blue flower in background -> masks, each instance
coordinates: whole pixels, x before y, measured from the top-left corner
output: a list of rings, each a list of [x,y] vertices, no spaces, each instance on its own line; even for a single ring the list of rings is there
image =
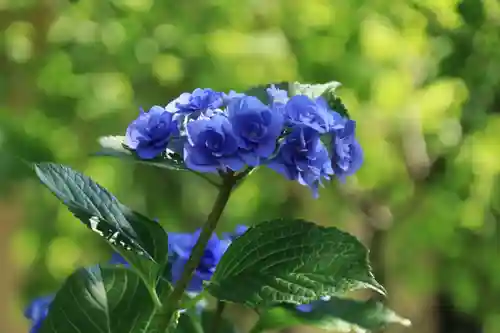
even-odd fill
[[[239,154],[245,163],[251,166],[256,166],[260,163],[260,158],[267,158],[272,155],[276,147],[278,138],[282,132],[284,119],[281,113],[263,104],[258,98],[251,96],[234,99],[229,103],[227,113],[234,133],[238,140]]]
[[[308,313],[313,311],[316,305],[322,302],[329,301],[331,297],[329,296],[323,296],[325,297],[321,297],[321,300],[312,302],[307,304],[298,305],[296,308],[298,311]]]
[[[112,255],[111,260],[110,258],[109,264],[116,265],[120,265],[118,264],[124,265],[128,267],[129,265],[129,264],[119,253],[115,252]]]
[[[173,114],[165,110],[165,108],[158,106],[154,106],[147,112],[141,111],[139,117],[132,122],[128,127],[126,133],[125,144],[135,151],[141,159],[152,159],[165,151],[172,136],[179,135],[177,122],[173,118]]]
[[[314,100],[304,95],[295,95],[289,99],[285,107],[285,114],[289,125],[293,126],[297,125],[301,126],[305,126],[313,129],[321,134],[328,132],[334,125],[334,112],[329,107],[326,100],[322,97],[319,97]]]
[[[331,131],[332,138],[331,143],[331,157],[334,174],[342,181],[344,181],[346,176],[349,176],[355,173],[361,166],[363,162],[363,152],[361,147],[355,138],[355,129],[356,125],[354,120],[348,120],[343,127],[339,129],[335,129]]]
[[[287,90],[283,90],[278,88],[273,84],[268,88],[267,87],[266,91],[270,100],[271,104],[275,106],[284,106],[288,101],[289,99]]]
[[[228,233],[224,233],[222,238],[225,240],[233,241],[237,238],[245,233],[249,228],[248,226],[244,225],[238,225],[233,232]]]
[[[184,147],[184,159],[188,168],[202,172],[216,172],[219,170],[225,170],[228,168],[234,171],[237,171],[243,168],[245,164],[238,155],[238,140],[234,133],[231,125],[227,117],[218,114],[208,119],[202,118],[192,121],[187,124],[187,133],[188,139]]]
[[[299,183],[310,187],[313,192],[314,197],[318,197],[318,189],[322,179],[330,179],[329,175],[334,173],[328,153],[327,149],[320,140],[320,133],[309,127],[295,127],[290,134],[286,136],[280,146],[277,156],[270,161],[268,165],[271,168],[291,180],[298,180]]]
[[[209,281],[215,270],[216,266],[229,245],[231,243],[226,240],[220,240],[214,233],[208,243],[200,262],[190,283],[186,291],[195,292],[200,292],[203,287],[203,281]],[[175,283],[179,280],[183,271],[184,267],[188,260],[192,250],[199,237],[200,232],[199,230],[194,233],[169,233],[169,255],[172,260],[172,282]]]
[[[32,326],[29,333],[38,333],[40,329],[44,319],[47,317],[48,313],[49,307],[55,296],[56,295],[49,295],[34,299],[28,306],[24,312],[24,316],[32,322]]]

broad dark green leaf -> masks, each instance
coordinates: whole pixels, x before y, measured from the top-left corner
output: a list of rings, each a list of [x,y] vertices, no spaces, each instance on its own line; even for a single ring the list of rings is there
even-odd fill
[[[268,88],[273,84],[274,84],[276,88],[288,91],[289,89],[289,83],[285,82],[281,82],[279,83],[274,83],[253,87],[244,92],[247,95],[256,97],[260,100],[265,104],[269,104],[270,102],[269,97],[267,93],[267,88]]]
[[[157,279],[166,264],[168,256],[168,241],[167,234],[159,224],[121,204],[111,193],[88,177],[66,166],[52,163],[40,163],[35,165],[35,171],[41,181],[66,205],[71,212],[93,231],[102,237],[136,269],[152,288],[155,284]]]
[[[161,314],[156,309],[148,294],[147,290],[137,274],[127,268],[115,266],[94,266],[94,267],[78,270],[69,277],[57,294],[49,309],[49,313],[42,326],[41,333],[150,333],[154,332],[159,333],[158,324]],[[168,293],[168,288],[163,290]]]
[[[384,328],[390,324],[399,324],[405,326],[410,326],[411,322],[407,319],[400,316],[376,300],[361,301],[357,300],[334,297],[329,301],[320,301],[315,303],[314,310],[310,312],[301,312],[290,306],[282,306],[270,309],[261,313],[259,320],[251,333],[262,332],[266,330],[280,330],[291,327],[302,325],[313,326],[338,332],[354,332],[359,333],[376,332]]]
[[[173,170],[187,170],[187,169],[181,157],[172,151],[168,151],[160,156],[147,160],[140,159],[133,150],[129,149],[124,143],[125,136],[107,136],[99,138],[99,142],[102,150],[95,154],[97,156],[102,156],[117,157],[132,162]]]
[[[256,307],[268,306],[279,303],[303,304],[319,299],[323,296],[330,296],[366,287],[385,295],[385,290],[375,279],[370,268],[367,249],[354,237],[336,228],[321,227],[312,223],[298,219],[296,220],[277,220],[261,223],[251,228],[232,243],[222,258],[208,287],[209,292],[219,299]]]

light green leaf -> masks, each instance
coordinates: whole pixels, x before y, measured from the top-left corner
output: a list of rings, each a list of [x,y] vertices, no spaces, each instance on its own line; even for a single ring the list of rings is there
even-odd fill
[[[154,287],[166,264],[168,257],[168,241],[167,234],[159,224],[121,204],[111,193],[88,177],[66,166],[52,163],[40,163],[35,165],[35,171],[42,183],[46,186],[67,206],[69,210],[89,228],[107,241],[116,251],[120,253],[143,278],[150,288]]]
[[[384,328],[390,324],[399,324],[405,326],[411,326],[411,322],[407,319],[400,316],[390,309],[386,307],[380,302],[373,300],[361,301],[357,300],[334,297],[328,301],[319,301],[314,304],[314,310],[310,312],[301,312],[290,306],[272,308],[261,313],[259,320],[251,333],[262,332],[266,330],[280,330],[291,327],[302,325],[306,325],[318,327],[323,329],[349,333],[350,332],[361,333],[376,332]]]
[[[290,84],[290,96],[299,95],[305,95],[311,98],[316,98],[323,95],[325,92],[334,93],[337,88],[341,86],[341,83],[336,81],[332,81],[324,84],[304,84],[297,82]]]
[[[95,154],[97,156],[105,156],[122,158],[127,161],[173,170],[187,170],[187,169],[181,157],[170,149],[160,156],[147,160],[140,159],[133,150],[130,149],[124,144],[125,136],[105,136],[98,139],[102,150]]]
[[[79,269],[68,278],[56,295],[54,300],[50,306],[48,315],[42,324],[41,333],[128,333],[160,332],[157,327],[161,315],[149,297],[146,289],[137,274],[127,268],[116,266],[95,266],[87,269]],[[164,292],[169,292],[165,288]]]
[[[269,306],[279,303],[304,304],[319,299],[323,296],[332,296],[352,290],[368,288],[385,295],[385,290],[375,279],[370,268],[367,249],[354,237],[336,228],[326,228],[301,220],[277,220],[265,222],[252,227],[232,243],[221,260],[208,287],[208,291],[218,299],[259,307]]]

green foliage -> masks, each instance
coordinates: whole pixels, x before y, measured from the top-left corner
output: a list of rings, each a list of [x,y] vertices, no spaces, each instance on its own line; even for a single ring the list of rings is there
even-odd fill
[[[360,301],[351,299],[332,297],[329,301],[317,302],[311,312],[302,312],[290,306],[283,306],[271,308],[261,313],[259,320],[251,332],[256,333],[268,330],[273,330],[282,329],[302,325],[307,325],[337,332],[356,333],[378,332],[390,324],[400,324],[404,326],[410,326],[411,322],[407,319],[401,317],[378,301],[374,300]]]
[[[327,94],[329,95],[334,94],[336,89],[341,86],[340,82],[333,81],[323,84],[304,84],[297,82],[290,84],[290,93],[293,97],[293,95],[305,95],[311,98],[316,98]]]
[[[103,238],[134,267],[145,281],[153,294],[157,281],[162,275],[168,260],[168,243],[167,234],[159,224],[119,203],[114,196],[101,186],[88,177],[66,166],[50,163],[35,164],[35,170],[42,183],[50,189],[68,208],[71,212],[93,231]]]
[[[158,326],[162,313],[156,308],[139,276],[127,268],[118,267],[95,266],[87,269],[79,269],[68,278],[54,299],[48,316],[42,325],[41,333],[75,333],[88,332],[109,333],[113,332],[128,333],[158,332]]]
[[[218,266],[207,290],[219,299],[244,304],[255,307],[262,307],[280,303],[302,304],[317,300],[322,296],[328,296],[362,288],[369,288],[385,295],[385,289],[375,280],[368,262],[368,251],[356,238],[336,228],[326,228],[301,220],[275,220],[261,223],[250,229],[231,244]]]

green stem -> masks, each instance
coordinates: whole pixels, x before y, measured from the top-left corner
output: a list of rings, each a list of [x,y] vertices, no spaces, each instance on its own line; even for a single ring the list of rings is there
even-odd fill
[[[222,321],[222,314],[224,310],[225,306],[224,302],[219,300],[217,303],[216,311],[213,318],[211,326],[210,333],[218,333],[220,328],[220,325]]]
[[[211,212],[202,228],[198,239],[185,266],[182,274],[173,291],[167,300],[166,305],[165,327],[171,323],[175,313],[181,304],[181,300],[185,290],[192,279],[194,273],[202,257],[207,244],[215,229],[225,207],[229,199],[235,183],[234,174],[232,173],[222,174],[223,182],[221,186],[220,185],[218,195]]]

